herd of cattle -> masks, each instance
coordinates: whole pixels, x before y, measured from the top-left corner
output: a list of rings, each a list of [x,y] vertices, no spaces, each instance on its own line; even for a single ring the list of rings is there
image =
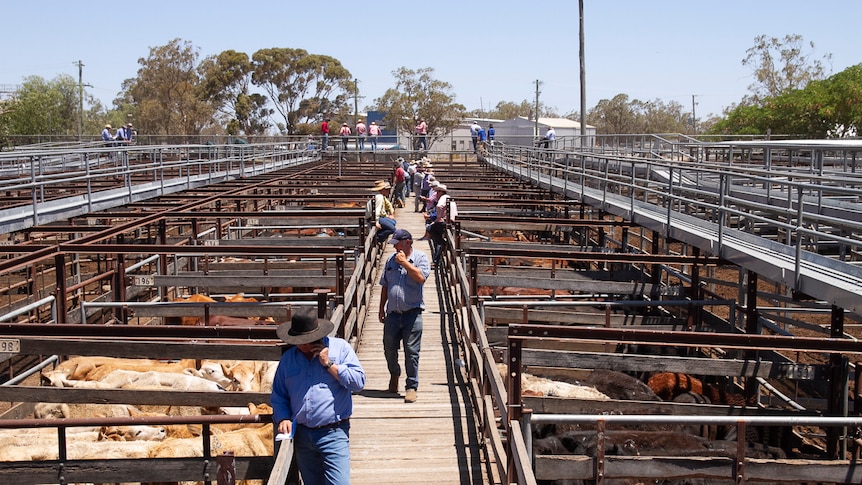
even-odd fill
[[[135,389],[222,392],[226,391],[271,392],[277,362],[261,361],[197,361],[189,359],[172,362],[142,359],[127,359],[96,357],[73,357],[42,373],[43,380],[53,386],[104,389]],[[201,425],[176,425],[154,426],[136,425],[132,426],[104,426],[68,428],[66,448],[68,459],[204,457]],[[266,404],[250,404],[245,408],[214,408],[183,406],[173,407],[91,404],[38,403],[34,413],[36,418],[77,418],[143,416],[185,416],[223,414],[271,414],[271,408]],[[210,424],[212,457],[230,450],[237,456],[268,456],[273,454],[273,437],[271,424],[241,424]],[[51,427],[25,430],[0,430],[0,461],[58,460],[57,431]]]
[[[659,401],[702,404],[750,405],[741,394],[729,392],[715,385],[706,384],[694,377],[679,373],[661,372],[653,374],[646,383],[625,373],[607,370],[593,370],[583,381],[566,383],[522,373],[522,396],[541,396],[595,400]],[[663,425],[643,424],[604,431],[605,455],[640,456],[718,456],[736,458],[737,450],[736,426],[692,425]],[[539,455],[553,455],[566,454],[596,456],[597,434],[594,425],[549,424],[533,427],[533,453]],[[746,457],[776,459],[813,457],[809,448],[787,426],[780,430],[753,426],[746,429]],[[507,375],[507,369],[500,365],[501,375]]]

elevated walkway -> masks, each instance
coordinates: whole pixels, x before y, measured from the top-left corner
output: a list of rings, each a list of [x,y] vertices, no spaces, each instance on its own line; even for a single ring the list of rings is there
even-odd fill
[[[638,187],[627,196],[613,191],[610,187],[623,187],[624,183],[609,184],[594,175],[587,176],[588,184],[581,183],[576,168],[571,169],[573,174],[566,178],[564,172],[545,173],[532,167],[526,171],[520,162],[489,156],[487,162],[503,171],[570,199],[576,199],[638,225],[699,248],[803,293],[856,313],[862,313],[862,269],[854,264],[803,250],[799,247],[780,243],[731,227],[688,214],[679,210],[700,203],[675,194],[674,185],[695,179],[686,175],[665,173],[665,187],[651,187],[652,193],[663,193],[664,206],[631,197]],[[733,213],[732,203],[715,209],[726,213]],[[647,178],[642,180],[631,178],[646,188],[652,181]],[[774,222],[775,226],[788,227],[778,222]],[[831,239],[825,233],[823,239]]]
[[[433,270],[424,287],[426,310],[423,314],[423,334],[419,365],[418,401],[414,403],[404,403],[404,375],[400,381],[398,395],[387,392],[389,377],[382,346],[383,324],[377,319],[380,299],[379,272],[395,248],[388,243],[378,264],[366,322],[359,344],[358,356],[366,372],[367,380],[365,390],[354,396],[354,412],[351,422],[351,483],[361,485],[399,484],[412,483],[475,485],[493,483],[487,476],[481,436],[468,392],[467,379],[456,340],[454,323],[441,295],[443,282]],[[408,207],[396,210],[397,227],[407,229],[414,236],[414,248],[430,255],[429,242],[417,240],[424,234],[424,219],[422,214],[413,212],[413,205],[409,202]],[[399,352],[399,359],[403,366],[403,352]]]

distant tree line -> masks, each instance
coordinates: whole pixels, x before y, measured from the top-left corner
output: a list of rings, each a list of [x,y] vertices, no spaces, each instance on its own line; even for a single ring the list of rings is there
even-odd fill
[[[133,120],[137,131],[153,135],[190,135],[213,134],[247,135],[316,133],[323,118],[353,121],[359,86],[338,59],[293,48],[264,48],[250,55],[232,50],[199,60],[198,49],[186,40],[174,39],[164,46],[152,47],[147,57],[140,58],[137,76],[125,80],[110,110],[84,91],[86,111],[81,113],[78,82],[64,74],[49,81],[37,76],[25,77],[15,98],[0,102],[0,145],[10,135],[76,135],[80,127],[85,136],[98,133],[106,122],[117,126]],[[752,68],[754,80],[749,94],[722,114],[696,120],[690,110],[674,101],[632,99],[624,93],[597,102],[586,114],[586,120],[599,134],[668,133],[739,135],[773,133],[818,138],[856,135],[862,119],[862,63],[828,77],[825,66],[832,56],[813,59],[813,43],[805,44],[799,35],[787,35],[782,39],[758,36],[741,63]],[[494,109],[468,111],[456,101],[451,84],[434,78],[433,68],[410,69],[403,67],[392,72],[395,85],[363,109],[386,113],[384,123],[388,129],[410,132],[421,117],[430,125],[432,141],[441,139],[466,118],[560,117],[557,108],[529,101],[500,101]],[[568,112],[564,117],[579,121],[578,112]]]

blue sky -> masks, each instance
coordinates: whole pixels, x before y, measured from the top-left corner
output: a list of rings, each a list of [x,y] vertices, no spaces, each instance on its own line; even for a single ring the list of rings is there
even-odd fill
[[[38,75],[50,80],[61,73],[78,77],[77,60],[83,61],[83,82],[92,86],[87,91],[109,107],[125,79],[136,76],[139,58],[148,57],[150,47],[163,46],[176,37],[193,43],[203,58],[230,49],[252,54],[260,48],[291,47],[336,57],[359,81],[361,110],[394,85],[393,70],[403,67],[414,69],[432,67],[436,78],[451,84],[457,100],[468,109],[491,108],[501,101],[534,100],[536,80],[542,81],[540,99],[563,114],[579,109],[578,0],[509,0],[408,2],[387,0],[310,2],[284,1],[233,2],[192,0],[121,2],[6,0],[0,11],[4,20],[0,35],[0,84],[19,84],[25,76]],[[862,62],[862,39],[859,35],[862,1],[856,0],[724,0],[584,0],[586,108],[622,92],[633,99],[675,101],[689,108],[695,95],[697,117],[702,118],[742,99],[753,80],[751,70],[740,62],[758,34],[779,37],[794,33],[815,44],[814,58],[831,52],[833,73]]]

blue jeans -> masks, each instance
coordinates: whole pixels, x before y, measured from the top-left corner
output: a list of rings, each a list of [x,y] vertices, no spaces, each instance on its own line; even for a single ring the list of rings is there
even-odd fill
[[[295,432],[294,441],[297,463],[304,485],[349,485],[350,478],[349,423],[344,423],[337,426],[314,429],[298,424]]]
[[[427,230],[433,245],[432,260],[434,264],[440,264],[440,258],[445,241],[444,236],[445,238],[446,224],[443,222],[439,222],[435,221],[434,223],[430,224]]]
[[[359,135],[358,138],[358,148],[360,151],[364,150],[365,144],[366,135]]]
[[[401,370],[398,360],[398,352],[400,343],[405,355],[406,389],[418,389],[418,365],[420,352],[422,331],[422,314],[421,309],[417,308],[400,314],[391,311],[386,315],[383,332],[384,353],[388,369],[391,376],[401,376]]]
[[[369,138],[370,140],[372,152],[377,150],[378,136],[370,136]]]
[[[379,225],[381,226],[377,233],[377,238],[378,242],[382,242],[386,240],[396,229],[396,221],[393,219],[384,217],[380,217],[378,220]]]
[[[404,193],[405,183],[403,182],[396,182],[394,187],[395,201],[400,201],[403,207],[406,201]]]

